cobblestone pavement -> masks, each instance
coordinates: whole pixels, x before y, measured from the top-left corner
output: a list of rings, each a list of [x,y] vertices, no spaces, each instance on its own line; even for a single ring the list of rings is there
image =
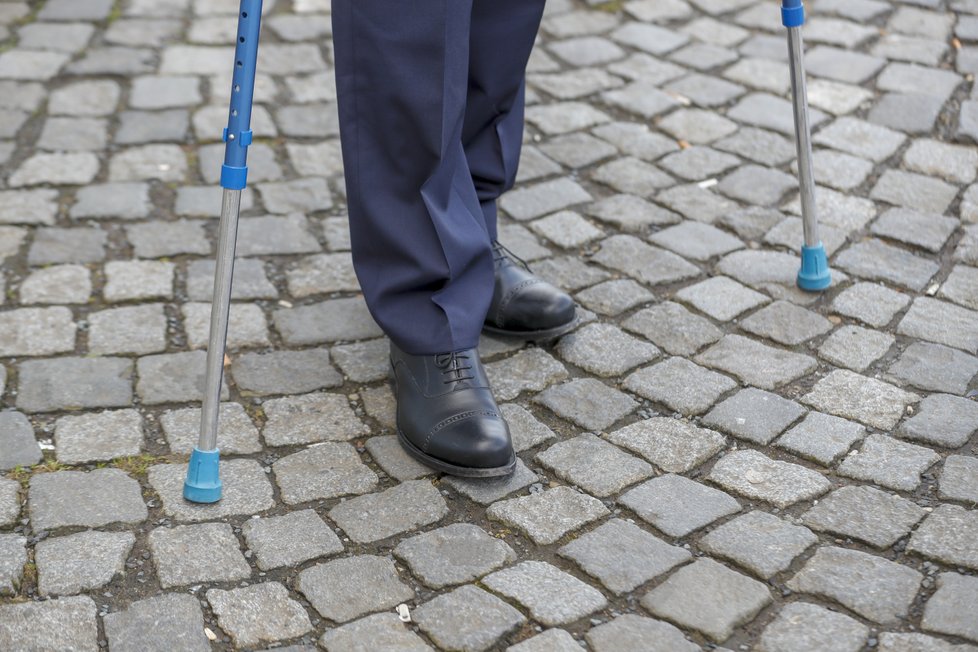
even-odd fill
[[[502,200],[501,239],[539,273],[573,293],[585,310],[576,332],[541,347],[485,338],[481,350],[522,460],[512,478],[487,482],[440,477],[406,457],[395,440],[386,341],[364,307],[350,263],[329,44],[329,0],[267,0],[246,211],[242,220],[221,438],[225,495],[217,506],[194,506],[180,499],[185,463],[197,431],[213,254],[236,0],[0,1],[0,403],[0,649],[92,650],[303,649],[351,650],[676,651],[711,649],[783,651],[975,651],[978,638],[978,183],[978,3],[974,0],[815,0],[807,35],[823,239],[832,257],[835,285],[822,296],[803,295],[793,287],[801,238],[784,34],[774,0],[643,0],[588,6],[578,0],[551,0],[530,66],[527,141],[518,187]]]

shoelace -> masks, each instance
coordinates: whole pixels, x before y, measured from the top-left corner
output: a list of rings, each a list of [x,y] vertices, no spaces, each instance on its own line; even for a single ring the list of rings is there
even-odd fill
[[[435,357],[435,364],[441,369],[443,374],[447,374],[449,378],[443,378],[444,384],[450,384],[460,381],[474,379],[475,375],[462,375],[463,370],[472,369],[472,365],[461,365],[461,361],[468,361],[469,357],[467,353],[454,352],[438,354]]]
[[[507,257],[512,260],[518,261],[528,272],[530,270],[528,263],[516,255],[497,240],[493,240],[492,243],[494,261],[506,259]]]

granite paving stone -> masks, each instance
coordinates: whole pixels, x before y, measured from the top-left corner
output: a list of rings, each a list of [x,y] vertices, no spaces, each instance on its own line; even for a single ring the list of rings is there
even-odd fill
[[[786,138],[773,132],[751,127],[744,127],[733,134],[711,144],[717,149],[737,155],[765,165],[781,165],[793,159],[795,155],[794,145]]]
[[[218,437],[221,450],[227,453],[246,454],[258,452],[261,448],[259,441],[258,430],[240,403],[222,402],[219,406]],[[179,454],[189,454],[197,444],[201,421],[201,408],[184,408],[165,412],[158,418],[171,452]]]
[[[291,267],[287,273],[288,288],[291,295],[298,298],[314,295],[346,291],[358,291],[360,287],[353,268],[351,255],[347,252],[319,254],[301,259],[297,264]]]
[[[206,592],[206,598],[216,616],[220,627],[230,635],[233,642],[239,646],[254,646],[262,643],[297,637],[310,632],[313,628],[308,615],[300,603],[290,598],[286,587],[277,582],[264,582],[251,586],[227,590],[211,589]]]
[[[811,410],[802,421],[788,431],[775,442],[776,446],[789,451],[803,458],[815,461],[824,466],[829,466],[848,452],[852,445],[864,438],[866,434],[865,426],[831,415]]]
[[[364,649],[365,645],[372,649],[387,649],[408,652],[427,652],[433,649],[427,644],[393,613],[379,613],[368,616],[333,629],[328,629],[320,639],[320,645],[330,652],[356,652]],[[311,647],[300,651],[303,652],[313,652]],[[278,648],[284,652],[288,648]]]
[[[643,336],[672,355],[692,355],[708,344],[712,344],[722,337],[722,332],[708,320],[696,315],[677,303],[667,301],[662,303],[642,309],[628,317],[622,324],[623,328]],[[577,298],[582,298],[580,293]]]
[[[868,486],[845,486],[834,491],[802,515],[803,522],[814,529],[856,539],[880,549],[891,546],[908,533],[926,514],[925,510],[912,502],[894,494],[890,494]]]
[[[221,461],[222,497],[217,505],[198,505],[183,499],[183,488],[187,473],[187,464],[162,464],[151,466],[148,470],[148,481],[163,502],[163,512],[179,521],[188,522],[198,522],[235,515],[250,515],[270,509],[274,504],[271,484],[265,472],[256,460],[246,459],[234,459]]]
[[[702,423],[741,438],[759,444],[768,444],[805,413],[804,408],[794,402],[771,393],[753,388],[746,388],[715,406],[712,410],[703,417]]]
[[[963,502],[972,506],[978,505],[978,459],[965,455],[951,455],[945,460],[939,480],[939,488],[941,497]]]
[[[111,357],[95,358],[64,357],[51,359],[23,361],[19,366],[19,390],[16,402],[18,407],[27,412],[42,412],[66,409],[105,407],[124,407],[130,404],[132,397],[132,364],[128,359]]]
[[[771,390],[810,373],[817,367],[815,360],[809,356],[766,345],[739,335],[726,335],[724,338],[694,358],[700,364],[732,374],[748,384],[764,389]]]
[[[231,373],[235,384],[245,395],[301,394],[321,389],[337,387],[342,383],[342,376],[331,366],[329,349],[324,348],[316,348],[300,351],[271,351],[267,353],[245,353],[232,358]]]
[[[427,480],[413,480],[404,482],[384,491],[351,498],[339,503],[329,511],[329,517],[356,543],[366,543],[377,541],[439,521],[448,514],[448,507],[440,492]]]
[[[0,469],[5,470],[20,466],[25,467],[39,463],[42,459],[42,452],[35,438],[34,429],[27,417],[22,413],[14,411],[2,411],[0,417]]]
[[[685,638],[680,630],[667,623],[635,614],[624,614],[592,629],[586,635],[586,639],[596,652],[637,652],[641,651],[652,652],[694,652],[700,648]]]
[[[964,184],[973,182],[978,172],[978,155],[970,148],[929,139],[923,139],[913,142],[904,155],[904,162],[908,168],[914,171],[933,176],[939,176],[953,182]]]
[[[600,323],[591,323],[561,338],[556,349],[558,355],[567,361],[600,376],[619,376],[639,365],[647,363],[659,356],[660,351],[656,346],[633,337],[612,324]]]
[[[83,227],[81,228],[45,228],[37,230],[33,241],[28,251],[27,263],[35,266],[60,263],[90,263],[102,261],[106,256],[105,248],[108,234],[102,229],[97,227],[91,228]]]
[[[0,478],[0,527],[5,527],[14,523],[20,514],[21,504],[19,483],[14,480],[5,478]]]
[[[569,374],[563,364],[542,348],[523,349],[512,356],[484,365],[494,396],[501,400],[512,400],[525,391],[542,391],[555,382],[568,378]]]
[[[686,415],[703,414],[723,395],[736,387],[737,383],[724,375],[708,370],[680,357],[671,357],[664,361],[634,372],[624,379],[623,387],[655,402],[661,403],[676,411]]]
[[[978,268],[962,265],[955,265],[952,269],[951,273],[941,287],[938,295],[973,310],[978,310]]]
[[[515,645],[506,648],[506,652],[578,652],[580,646],[576,640],[565,630],[557,628],[550,628]]]
[[[73,596],[51,600],[0,605],[0,645],[8,649],[42,649],[63,650],[68,649],[97,650],[98,635],[95,603],[89,596]]]
[[[680,109],[670,114],[659,122],[659,127],[676,138],[697,145],[706,145],[735,132],[737,128],[736,123],[713,112],[699,109]]]
[[[852,325],[847,325],[839,328],[828,337],[818,349],[820,357],[842,367],[858,372],[863,372],[888,352],[896,341],[892,335]]]
[[[896,152],[906,140],[906,136],[890,129],[850,117],[841,117],[817,133],[813,138],[813,143],[823,145],[877,162],[882,162]]]
[[[724,448],[726,438],[715,431],[699,427],[687,421],[665,417],[656,417],[636,422],[607,434],[608,440],[640,455],[662,470],[671,473],[684,473],[702,464]]]
[[[906,616],[923,579],[922,574],[906,566],[863,552],[831,546],[822,546],[787,583],[788,588],[797,592],[815,595],[838,603],[869,620],[885,625],[897,624],[901,618]]]
[[[60,471],[34,475],[30,480],[28,494],[29,513],[32,526],[37,531],[73,526],[98,527],[115,523],[138,523],[147,518],[148,510],[142,498],[138,482],[119,469],[103,468],[88,472],[74,471]]]
[[[601,315],[610,316],[616,316],[637,306],[652,302],[654,295],[638,283],[630,279],[615,279],[603,282],[579,292],[575,296],[576,300],[589,309]],[[945,285],[945,288],[953,291],[953,287]]]
[[[641,605],[656,616],[674,623],[700,632],[714,641],[722,641],[728,638],[736,627],[751,620],[765,607],[773,601],[770,591],[764,584],[733,571],[710,559],[701,559],[680,569],[642,598]],[[709,585],[710,591],[704,592],[702,588]]]
[[[887,170],[876,184],[870,194],[871,198],[888,202],[897,205],[926,212],[943,213],[952,201],[958,192],[956,187],[935,178],[897,170]]]
[[[155,221],[127,226],[126,231],[128,240],[133,246],[135,255],[141,258],[158,258],[186,254],[208,255],[211,251],[211,246],[205,234],[203,221],[181,219],[173,222]]]
[[[0,313],[0,356],[42,356],[73,351],[75,347],[76,324],[69,308],[60,306],[47,308],[23,308]]]
[[[102,532],[89,530],[66,536],[46,539],[36,544],[34,557],[39,577],[38,587],[42,595],[69,595],[105,586],[117,575],[123,573],[125,561],[135,542],[135,536],[129,532]]]
[[[591,433],[584,433],[574,438],[556,443],[535,456],[536,460],[566,481],[576,485],[593,495],[603,497],[618,493],[631,484],[647,478],[653,474],[653,468],[646,462],[628,454]]]
[[[642,198],[627,194],[615,194],[591,204],[585,209],[586,214],[603,222],[611,224],[626,232],[634,232],[643,231],[647,226],[656,225],[674,224],[680,222],[680,216],[655,204],[649,202]],[[625,241],[630,244],[635,244],[630,241]]]
[[[688,286],[676,293],[676,298],[690,305],[700,311],[720,321],[728,321],[747,311],[764,305],[770,301],[768,297],[748,288],[725,276],[715,276],[694,285]]]
[[[634,236],[626,235],[614,235],[602,241],[599,250],[591,259],[596,262],[621,272],[649,285],[656,285],[694,278],[700,274],[699,269],[675,254],[646,244]]]
[[[782,172],[761,166],[755,165],[745,165],[725,177],[718,187],[719,192],[731,198],[756,205],[767,206],[773,206],[783,198],[785,194],[797,186],[797,181],[792,177]]]
[[[182,352],[145,356],[138,359],[137,364],[138,381],[136,385],[136,391],[143,403],[149,405],[171,403],[201,401],[204,389],[206,354],[203,350]],[[221,400],[226,400],[229,395],[226,382],[222,382]]]
[[[372,459],[390,476],[400,481],[417,479],[425,476],[435,474],[435,470],[421,463],[407,453],[399,442],[396,435],[373,436],[365,442],[365,446]],[[512,432],[513,426],[508,417],[504,415]]]
[[[569,574],[546,562],[527,560],[509,568],[497,571],[484,578],[483,583],[488,589],[516,601],[527,609],[533,618],[547,626],[561,625],[575,621],[606,606],[608,600],[596,589]]]
[[[774,515],[756,510],[735,518],[712,530],[700,540],[699,545],[705,551],[731,561],[763,579],[767,579],[787,569],[796,558],[817,542],[817,536],[804,526],[794,525]]]
[[[761,500],[783,508],[798,502],[810,500],[823,494],[831,489],[831,483],[819,473],[802,466],[788,462],[774,460],[755,450],[740,450],[728,453],[714,465],[707,478],[730,491],[751,499]]]
[[[622,495],[617,502],[633,510],[641,518],[670,537],[682,537],[718,519],[738,512],[741,508],[737,500],[725,493],[675,474],[668,474],[647,481]]]
[[[22,304],[83,304],[88,302],[91,296],[92,287],[90,271],[81,265],[57,265],[32,272],[21,284],[20,291],[20,299]]]
[[[978,570],[978,550],[975,546],[976,536],[978,529],[978,511],[968,510],[960,506],[944,504],[936,508],[912,534],[907,550],[940,561],[949,565],[955,565]]]
[[[684,257],[702,261],[734,251],[744,246],[740,240],[708,224],[687,221],[678,225],[659,231],[650,238],[651,241]]]
[[[978,643],[978,626],[970,613],[969,605],[973,605],[978,597],[978,578],[972,577],[946,571],[937,576],[937,591],[926,603],[921,626],[928,631],[961,637]]]
[[[57,461],[68,464],[75,464],[83,462],[106,461],[119,457],[134,456],[140,453],[143,442],[143,425],[141,415],[134,409],[120,410],[61,417],[56,422],[54,436]]]
[[[851,451],[838,467],[838,472],[843,476],[870,481],[887,488],[912,492],[921,483],[920,475],[940,459],[939,455],[928,448],[906,443],[880,434],[871,434],[864,441],[862,448],[857,451]]]
[[[927,297],[918,297],[914,301],[896,329],[899,334],[910,336],[965,350],[973,355],[978,353],[978,312]]]
[[[938,344],[915,342],[906,348],[888,370],[888,374],[898,381],[920,389],[952,393],[961,395],[966,393],[971,380],[978,372],[978,357]]]
[[[333,560],[315,565],[300,572],[296,581],[296,587],[323,617],[342,623],[372,612],[389,609],[402,602],[414,600],[415,591],[401,580],[392,559],[371,555],[357,555]],[[363,590],[368,585],[371,591]]]
[[[879,637],[879,652],[973,652],[975,646],[961,645],[955,645],[935,637],[917,633],[904,633],[882,632]]]
[[[298,504],[313,500],[331,498],[354,494],[363,494],[375,489],[378,483],[377,475],[362,462],[354,447],[344,442],[323,442],[279,459],[271,466],[282,495],[282,500],[288,504]]]
[[[911,300],[907,295],[889,288],[881,284],[864,282],[858,282],[844,290],[833,300],[832,307],[834,312],[860,321],[874,327],[881,328],[890,323],[895,315],[908,305]]]
[[[452,476],[445,476],[444,482],[449,486],[473,501],[481,505],[489,505],[519,490],[527,487],[542,480],[537,474],[528,468],[521,458],[517,457],[516,467],[513,473],[507,476],[488,478],[467,478]]]
[[[27,538],[17,534],[0,534],[0,596],[9,596],[14,595],[19,591],[23,578],[24,567],[27,562]]]
[[[560,548],[557,554],[572,560],[590,575],[600,580],[602,584],[617,595],[631,591],[648,581],[691,559],[690,553],[682,548],[667,544],[629,521],[615,518]]]
[[[149,533],[148,542],[159,579],[163,588],[206,582],[223,582],[247,579],[252,572],[240,550],[238,542],[233,533],[231,526],[225,523],[204,523],[200,524],[156,528]]]
[[[423,533],[402,541],[393,550],[394,555],[405,562],[410,568],[426,585],[436,589],[472,581],[508,563],[514,562],[517,558],[515,551],[506,543],[491,536],[479,527],[469,523],[457,523]]]
[[[875,104],[867,116],[870,121],[896,130],[919,135],[925,135],[932,131],[943,107],[943,98],[914,92],[906,93],[889,92],[883,95],[881,99]]]
[[[347,297],[278,310],[273,315],[273,323],[285,343],[291,346],[298,346],[345,340],[355,340],[366,339],[383,335],[382,331],[370,315],[362,297]]]
[[[412,615],[414,622],[437,644],[443,648],[471,652],[488,649],[501,638],[526,622],[526,617],[516,609],[497,597],[473,585],[466,585],[436,597],[420,605]]]
[[[855,619],[814,604],[803,602],[787,604],[778,614],[777,618],[765,628],[760,638],[758,649],[764,652],[786,652],[800,650],[832,649],[841,652],[857,652],[863,649],[870,632],[869,628]]]
[[[369,432],[368,428],[356,415],[350,407],[347,398],[343,395],[324,392],[315,393],[269,400],[263,404],[263,410],[267,419],[262,433],[266,443],[271,446],[279,446],[322,441],[344,441]]]
[[[741,328],[751,333],[788,346],[795,346],[815,337],[828,333],[832,328],[832,324],[824,317],[787,301],[776,301],[749,316],[741,321]]]
[[[237,300],[248,299],[277,298],[278,292],[268,279],[261,261],[254,259],[242,259],[235,262],[232,291],[232,298]],[[186,270],[186,290],[189,299],[196,301],[208,301],[212,299],[214,273],[215,271],[214,262],[209,260],[195,260],[188,264]]]
[[[3,203],[0,207],[0,223],[8,224],[37,224],[50,225],[54,223],[58,208],[57,203],[58,192],[50,189],[37,189],[33,190],[0,191],[0,199]]]
[[[278,516],[248,519],[242,527],[242,532],[247,542],[248,548],[255,553],[258,567],[264,571],[285,566],[294,566],[312,559],[333,555],[343,551],[344,547],[335,533],[312,509],[306,509]]]
[[[866,425],[885,430],[893,428],[903,415],[908,405],[916,404],[921,399],[918,395],[907,392],[885,382],[846,370],[834,370],[818,381],[810,392],[800,398],[802,402],[818,410],[842,417],[856,420]]]
[[[142,260],[138,261],[111,261],[105,264],[106,283],[103,289],[103,295],[107,301],[113,302],[157,298],[169,298],[173,296],[173,287],[175,266],[173,262]]]
[[[598,499],[565,486],[559,486],[536,494],[532,494],[494,503],[487,509],[486,514],[488,518],[502,522],[521,531],[536,544],[545,545],[556,542],[568,532],[581,526],[599,519],[610,512]]]
[[[724,214],[739,208],[737,203],[714,192],[709,188],[704,188],[699,184],[690,184],[670,188],[659,193],[656,197],[656,201],[681,214],[686,218],[708,223],[714,223]]]
[[[604,430],[637,408],[639,404],[627,395],[593,378],[580,378],[550,387],[534,397],[533,401],[548,408],[557,414],[572,421],[583,428],[590,430]]]
[[[592,179],[622,193],[626,193],[641,197],[651,198],[656,192],[673,184],[673,178],[653,165],[631,157],[625,157],[602,165],[591,173]]]

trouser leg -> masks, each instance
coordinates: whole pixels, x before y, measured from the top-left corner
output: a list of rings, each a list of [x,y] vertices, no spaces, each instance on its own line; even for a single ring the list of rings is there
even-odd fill
[[[469,60],[469,84],[462,138],[468,163],[490,237],[496,239],[496,200],[502,193],[511,188],[515,182],[522,141],[524,118],[524,82],[526,65],[539,27],[545,4],[544,0],[473,0]]]
[[[354,267],[370,313],[389,337],[403,350],[417,355],[476,347],[493,288],[493,264],[488,232],[461,142],[467,89],[469,40],[472,0],[333,0],[332,11],[334,49],[341,141],[346,183]]]

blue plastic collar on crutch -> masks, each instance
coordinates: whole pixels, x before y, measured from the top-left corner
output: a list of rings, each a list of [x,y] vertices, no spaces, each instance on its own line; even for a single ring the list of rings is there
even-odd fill
[[[783,24],[787,29],[798,161],[801,205],[804,231],[804,241],[801,251],[801,266],[797,278],[798,287],[806,291],[818,291],[826,289],[831,283],[831,276],[823,243],[819,240],[811,141],[811,133],[803,57],[803,46],[801,28],[805,22],[804,0],[783,0],[781,11]]]
[[[184,487],[184,499],[197,503],[214,503],[221,499],[222,487],[219,471],[219,451],[217,445],[217,433],[230,302],[231,286],[241,193],[247,182],[247,148],[252,143],[251,118],[261,18],[262,0],[241,0],[240,4],[228,123],[222,135],[226,144],[225,157],[221,172],[221,185],[224,189],[216,263],[204,392],[199,440],[191,455]]]

